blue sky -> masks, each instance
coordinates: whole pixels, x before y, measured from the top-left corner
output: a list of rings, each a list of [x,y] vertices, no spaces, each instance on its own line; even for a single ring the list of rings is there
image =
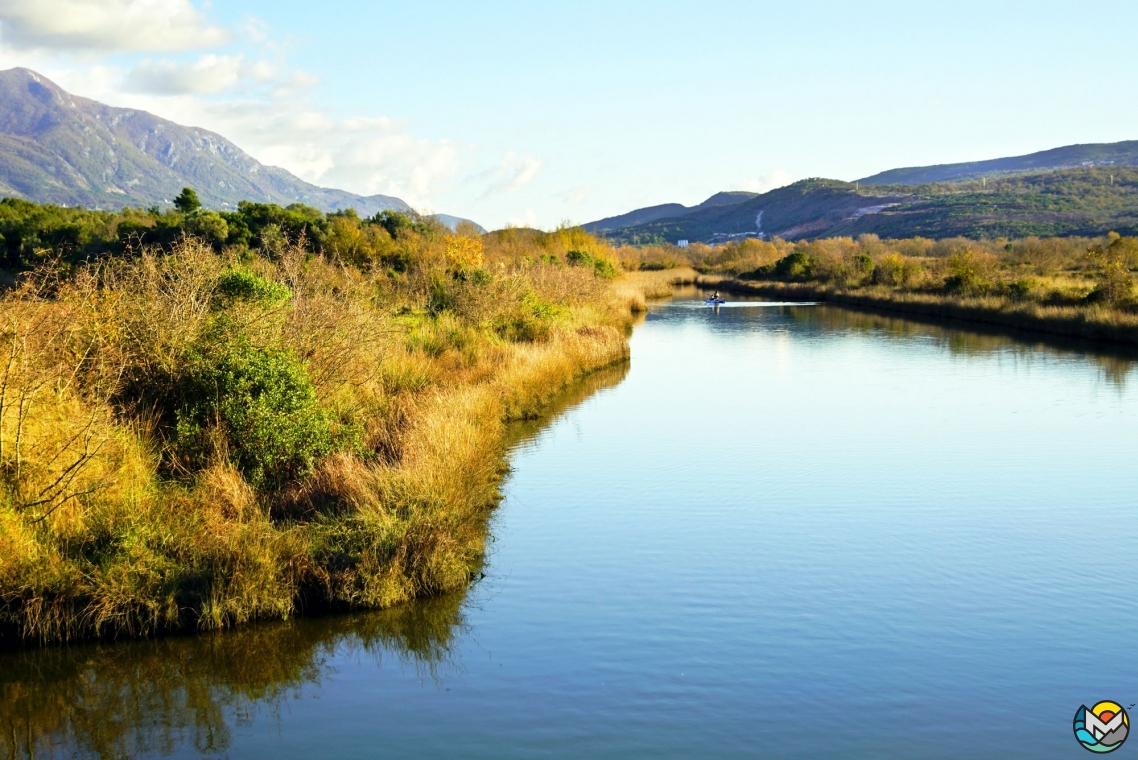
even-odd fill
[[[140,0],[0,0],[0,65],[34,67],[72,92],[216,130],[264,162],[283,166],[310,181],[359,192],[397,194],[420,208],[468,216],[489,227],[518,222],[550,227],[564,220],[582,222],[661,202],[695,203],[721,189],[764,190],[811,175],[853,180],[888,168],[1019,154],[1077,142],[1105,142],[1138,138],[1137,63],[1127,47],[1138,22],[1138,2],[936,2],[738,2],[734,0],[565,2],[328,2]]]

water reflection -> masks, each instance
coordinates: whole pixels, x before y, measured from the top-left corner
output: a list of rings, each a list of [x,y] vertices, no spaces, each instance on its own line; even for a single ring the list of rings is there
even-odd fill
[[[798,306],[776,306],[794,322],[809,331],[834,337],[844,332],[885,338],[889,340],[924,341],[955,356],[980,358],[1001,355],[1028,363],[1035,361],[1052,359],[1089,361],[1100,369],[1102,379],[1117,391],[1122,391],[1138,366],[1138,349],[1122,345],[1096,344],[1075,338],[1023,330],[1006,326],[956,322],[918,315],[896,316],[820,304]],[[752,303],[766,303],[768,299],[733,295],[727,307],[713,309],[717,315],[737,320],[762,321],[765,317],[759,309],[729,307]],[[706,291],[695,288],[686,288],[677,293],[677,298],[691,300],[694,305],[701,305]]]
[[[956,356],[967,357],[1005,356],[1028,362],[1044,359],[1075,359],[1092,362],[1099,367],[1104,380],[1119,390],[1123,389],[1138,360],[1138,351],[1128,347],[1093,345],[1085,341],[1008,328],[969,324],[966,330],[955,326],[819,305],[815,307],[792,307],[787,310],[795,321],[831,333],[838,331],[882,336],[894,340],[923,340]]]
[[[549,426],[551,422],[598,393],[615,387],[621,383],[629,373],[630,363],[625,361],[600,370],[572,385],[552,401],[545,415],[538,419],[517,421],[511,425],[507,435],[510,448],[532,445]]]
[[[463,612],[465,593],[400,606],[386,611],[261,624],[230,632],[35,650],[0,651],[0,758],[126,758],[192,752],[203,756],[223,753],[230,747],[234,730],[262,719],[277,720],[286,701],[299,698],[303,687],[318,686],[330,672],[329,659],[356,658],[380,667],[386,662],[411,668],[421,680],[439,681],[445,675],[463,671],[454,644],[469,632]],[[511,444],[522,445],[533,440],[551,421],[595,393],[618,384],[629,371],[626,363],[600,371],[562,393],[544,418],[519,423],[511,428]]]
[[[355,654],[380,666],[386,656],[413,667],[423,676],[436,676],[447,667],[454,642],[465,631],[461,595],[453,595],[376,613],[302,620],[253,626],[228,633],[4,653],[0,658],[0,751],[5,758],[104,757],[120,758],[169,753],[190,746],[199,754],[218,754],[229,746],[233,727],[274,712],[305,685],[320,685],[328,657]]]

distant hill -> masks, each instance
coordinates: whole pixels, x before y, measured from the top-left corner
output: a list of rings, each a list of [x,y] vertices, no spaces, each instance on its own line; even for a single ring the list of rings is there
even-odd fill
[[[675,203],[643,208],[621,215],[600,220],[582,225],[587,231],[598,232],[645,224],[661,219],[682,217],[693,212],[719,206],[736,204],[756,196],[756,193],[737,191],[719,192],[695,207],[688,207]]]
[[[759,195],[748,193],[742,201],[732,202],[728,194],[722,193],[697,207],[687,210],[682,214],[605,232],[606,236],[621,242],[637,243],[674,242],[681,239],[717,243],[736,238],[778,236],[786,238],[810,237],[824,233],[844,220],[874,212],[877,207],[904,201],[904,196],[881,195],[875,192],[872,196],[855,192],[852,184],[828,180],[808,180]],[[710,203],[714,199],[728,200],[726,203]]]
[[[365,217],[387,209],[408,211],[412,208],[399,198],[381,195],[365,196],[312,185],[282,169],[261,164],[220,135],[202,129],[182,126],[143,111],[115,108],[68,93],[44,77],[28,69],[18,68],[0,72],[0,196],[17,197],[37,202],[102,209],[168,204],[186,186],[194,187],[206,207],[230,211],[241,200],[281,204],[303,203],[327,212],[351,207]]]
[[[909,185],[961,180],[1014,172],[1032,172],[1101,166],[1138,166],[1138,141],[1127,141],[1111,144],[1090,144],[1066,146],[1022,156],[975,162],[893,169],[859,180],[861,184],[876,185]]]
[[[672,243],[682,240],[718,243],[747,237],[797,239],[873,233],[886,237],[1016,237],[1034,235],[1098,235],[1112,230],[1133,235],[1138,231],[1138,140],[1109,144],[1073,145],[1023,156],[976,162],[890,170],[852,183],[822,179],[806,180],[759,195],[751,193],[719,193],[695,208],[667,203],[584,225],[616,242],[635,244]]]
[[[672,243],[683,239],[713,243],[749,237],[779,237],[791,240],[872,233],[889,238],[920,236],[935,238],[959,236],[982,238],[1038,236],[1097,235],[1113,230],[1123,234],[1138,234],[1138,167],[1112,166],[1001,175],[986,180],[905,185],[869,186],[830,180],[805,180],[732,205],[706,208],[671,217],[600,233],[616,242],[635,244]]]

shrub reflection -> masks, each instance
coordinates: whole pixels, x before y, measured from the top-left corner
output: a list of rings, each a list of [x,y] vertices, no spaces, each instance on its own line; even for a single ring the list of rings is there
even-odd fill
[[[192,747],[198,754],[216,754],[229,748],[232,729],[262,714],[272,715],[288,699],[298,697],[303,686],[320,685],[332,656],[363,655],[378,664],[388,657],[415,668],[422,677],[438,678],[446,668],[458,666],[451,652],[465,628],[461,607],[463,595],[450,595],[374,613],[311,619],[247,627],[235,632],[61,648],[0,653],[0,758],[127,758],[145,755],[164,755]]]

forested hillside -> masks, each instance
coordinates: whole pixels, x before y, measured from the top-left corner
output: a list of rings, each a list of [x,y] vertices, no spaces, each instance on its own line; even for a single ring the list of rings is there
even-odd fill
[[[942,182],[914,185],[868,185],[830,180],[807,180],[728,206],[699,209],[687,214],[603,232],[612,240],[632,244],[673,243],[682,239],[713,243],[748,237],[810,239],[873,233],[885,238],[930,237],[1010,238],[1032,236],[1100,235],[1110,231],[1133,235],[1138,229],[1138,168],[1105,166],[1032,173],[1019,173],[959,182]]]
[[[955,181],[1016,172],[1035,172],[1099,166],[1138,166],[1138,141],[1125,141],[1111,144],[1090,144],[1066,146],[1022,156],[1002,158],[983,161],[893,169],[859,180],[860,184],[886,185],[909,184],[923,184],[933,182]]]

